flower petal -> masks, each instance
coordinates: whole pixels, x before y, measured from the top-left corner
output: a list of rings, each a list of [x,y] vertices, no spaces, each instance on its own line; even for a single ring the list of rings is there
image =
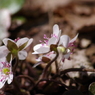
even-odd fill
[[[57,40],[58,42],[57,38],[53,37],[49,39],[48,43],[49,47],[51,44],[57,44]]]
[[[41,46],[42,48],[42,44],[38,44],[34,46],[33,49],[35,51],[39,49]]]
[[[8,78],[7,83],[10,84],[13,80],[13,74],[10,74]]]
[[[8,50],[6,46],[1,46],[0,49],[0,58],[5,57],[7,56],[10,51]]]
[[[29,39],[27,44],[24,49],[28,47],[33,41],[32,37],[31,39]]]
[[[71,53],[70,52],[64,55],[65,60],[66,59],[68,59],[69,58]]]
[[[60,37],[60,40],[59,44],[63,44],[64,47],[67,48],[69,43],[70,39],[68,35],[64,35]]]
[[[59,30],[59,27],[56,23],[53,27],[53,34],[55,34],[58,38],[58,40],[61,34],[61,30]]]
[[[6,79],[1,80],[3,81],[0,80],[0,89],[3,87],[6,81]]]
[[[74,43],[72,42],[76,41],[77,38],[79,34],[77,34],[72,40],[71,39],[69,43]]]
[[[42,61],[42,57],[44,56],[41,56],[37,58],[36,61],[38,62]]]
[[[27,56],[27,52],[24,50],[18,52],[18,56],[19,60],[25,60]]]
[[[49,52],[50,48],[47,46],[46,45],[42,46],[42,44],[37,44],[39,45],[34,46],[33,51],[34,49],[34,52],[38,54],[45,53]],[[32,54],[34,54],[33,52]]]
[[[8,38],[4,38],[3,41],[3,42],[7,47],[8,41],[9,40],[14,43],[16,42]]]
[[[39,54],[39,52],[35,51],[33,52],[31,53],[33,54]]]
[[[24,38],[19,39],[16,43],[18,47],[22,45],[27,42],[28,42],[29,38],[26,37]]]
[[[44,62],[39,62],[35,64],[34,63],[33,68],[34,68],[43,63]]]

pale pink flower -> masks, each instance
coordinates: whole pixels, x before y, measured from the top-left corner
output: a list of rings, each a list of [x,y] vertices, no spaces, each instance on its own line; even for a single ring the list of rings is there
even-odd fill
[[[0,59],[0,89],[3,87],[6,82],[9,84],[13,81],[13,75],[12,71],[11,60],[9,64],[6,60],[7,59],[3,57],[3,58]]]

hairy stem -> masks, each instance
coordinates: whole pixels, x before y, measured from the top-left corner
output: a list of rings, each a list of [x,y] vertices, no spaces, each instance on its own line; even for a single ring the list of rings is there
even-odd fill
[[[18,65],[18,58],[16,58],[16,61],[13,68],[13,72],[14,74]]]
[[[55,58],[49,62],[43,71],[42,75],[42,79],[45,79],[46,77],[46,73],[51,64],[56,60],[59,54],[57,50]]]

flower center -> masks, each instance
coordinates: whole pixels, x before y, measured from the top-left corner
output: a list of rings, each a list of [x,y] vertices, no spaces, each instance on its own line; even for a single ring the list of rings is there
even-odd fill
[[[10,71],[10,69],[8,68],[3,68],[2,71],[4,74],[8,75]]]
[[[10,52],[12,52],[12,54],[17,55],[18,51],[19,50],[14,49]]]
[[[61,46],[60,46],[58,46],[57,49],[63,53],[67,50],[63,47]]]

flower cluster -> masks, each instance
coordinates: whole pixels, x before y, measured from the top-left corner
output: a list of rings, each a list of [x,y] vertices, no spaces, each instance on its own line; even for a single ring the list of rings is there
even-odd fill
[[[26,37],[24,38],[20,38],[22,39],[18,38],[14,40],[12,40],[8,38],[3,39],[3,41],[4,45],[0,47],[0,88],[2,88],[7,80],[8,85],[9,84],[12,82],[13,78],[12,67],[12,62],[11,64],[12,59],[16,58],[15,57],[20,60],[25,60],[27,56],[27,52],[24,50],[32,43],[33,39],[32,38],[30,39]]]
[[[39,62],[43,62],[43,59],[45,59],[44,63],[45,62],[46,63],[49,61],[46,62],[46,59],[51,60],[53,59],[51,58],[54,58],[56,50],[57,51],[61,54],[62,58],[61,58],[63,62],[65,59],[70,59],[70,54],[72,54],[75,47],[75,42],[78,36],[78,34],[72,39],[70,41],[70,37],[67,35],[62,35],[61,37],[61,30],[60,30],[58,25],[56,23],[53,27],[53,35],[52,33],[51,38],[46,37],[46,35],[44,35],[44,40],[45,38],[44,42],[40,41],[41,43],[42,44],[35,45],[33,49],[34,49],[34,52],[31,54],[45,54],[46,55],[44,55],[39,58],[38,58],[37,62],[39,59]],[[49,53],[47,54],[44,53]],[[34,66],[35,68],[35,65]]]
[[[49,63],[50,61],[55,59],[58,52],[59,53],[61,54],[61,61],[65,62],[63,61],[66,59],[70,59],[70,54],[72,54],[75,47],[75,42],[78,36],[78,34],[72,39],[70,40],[69,36],[65,35],[62,35],[61,37],[61,30],[60,30],[58,25],[56,23],[53,27],[53,33],[49,39],[44,33],[44,41],[39,41],[42,43],[40,44],[35,45],[33,49],[35,51],[31,54],[45,54],[41,56],[37,59],[38,63],[33,66],[35,67],[40,64],[43,63]],[[11,63],[14,58],[16,58],[20,60],[25,60],[27,56],[27,52],[25,50],[33,41],[32,37],[31,39],[30,39],[26,37],[24,38],[18,38],[14,40],[12,40],[8,38],[3,39],[3,41],[4,45],[0,47],[0,88],[2,88],[7,80],[8,85],[9,84],[12,82],[13,78],[13,73],[15,72],[12,72],[12,63]]]

